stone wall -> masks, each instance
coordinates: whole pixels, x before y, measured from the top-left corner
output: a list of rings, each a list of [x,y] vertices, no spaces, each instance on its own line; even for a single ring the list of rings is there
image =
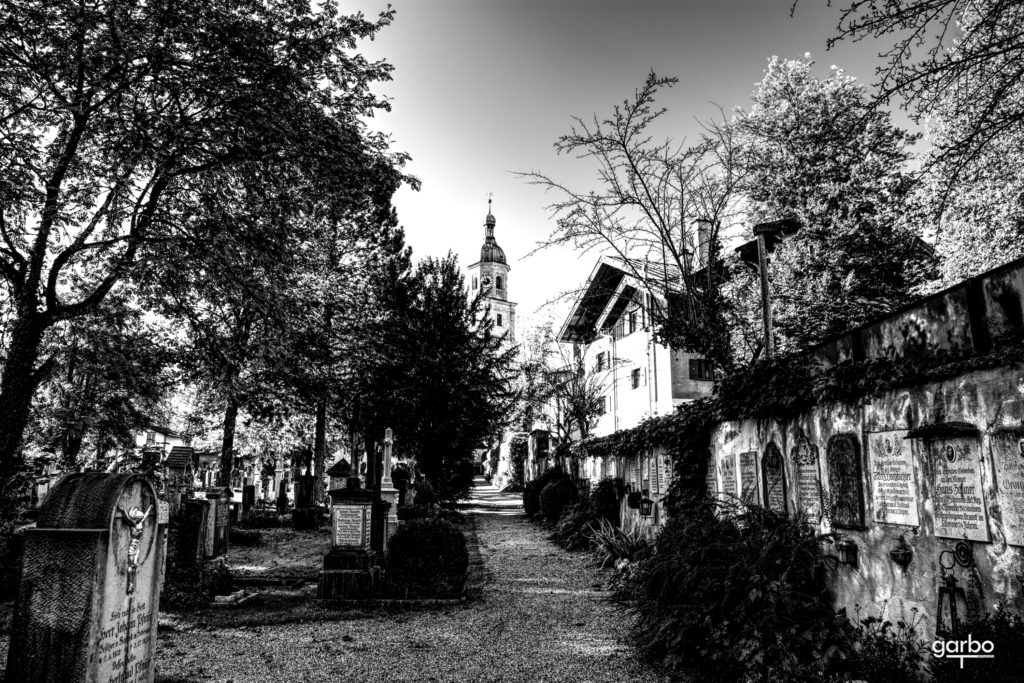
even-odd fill
[[[740,495],[747,482],[757,490],[752,502],[806,512],[823,532],[832,531],[858,545],[858,566],[839,565],[834,581],[838,606],[886,612],[891,618],[901,618],[915,607],[934,630],[942,566],[956,578],[974,612],[986,611],[1003,598],[1019,612],[1024,606],[1024,365],[971,373],[948,381],[890,392],[856,406],[822,405],[791,421],[747,420],[721,423],[714,433],[711,452],[717,490]],[[914,553],[906,570],[901,568],[889,553],[905,542]],[[781,453],[782,479],[767,466]],[[743,459],[754,461],[744,472]]]

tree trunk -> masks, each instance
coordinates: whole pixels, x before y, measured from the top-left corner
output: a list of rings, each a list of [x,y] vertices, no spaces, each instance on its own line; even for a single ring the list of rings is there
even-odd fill
[[[46,324],[40,315],[30,313],[26,316],[16,319],[11,328],[10,345],[0,384],[0,435],[0,473],[7,476],[15,469],[24,431],[29,420],[31,402],[36,388],[45,371],[35,369]]]
[[[379,459],[376,452],[377,440],[364,434],[364,443],[366,450],[366,488],[373,490],[379,489],[378,464]]]
[[[232,398],[228,399],[224,417],[220,475],[219,480],[220,486],[230,487],[234,456],[234,442],[236,423],[239,406],[236,399]]]
[[[314,492],[315,500],[320,501],[323,497],[323,480],[326,469],[326,408],[326,402],[319,402],[316,409],[314,452],[314,475],[316,479]]]

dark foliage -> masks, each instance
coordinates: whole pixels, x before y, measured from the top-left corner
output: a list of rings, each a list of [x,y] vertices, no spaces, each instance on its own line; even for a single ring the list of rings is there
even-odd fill
[[[803,519],[783,517],[756,506],[725,506],[696,498],[687,504],[686,513],[672,516],[656,540],[653,554],[641,564],[637,573],[634,636],[644,655],[674,671],[694,670],[726,680],[779,681],[780,671],[809,666],[824,674],[839,673],[847,666],[846,659],[853,651],[850,620],[832,610],[825,582],[825,563],[818,539]]]
[[[572,551],[577,551],[590,549],[594,531],[603,519],[614,527],[619,525],[619,501],[613,479],[606,478],[600,481],[586,498],[564,509],[551,539],[565,549]]]
[[[262,535],[258,530],[246,529],[235,527],[230,531],[230,544],[233,546],[250,547],[262,545]]]
[[[217,595],[226,595],[232,592],[233,579],[230,569],[221,562],[204,563],[181,563],[172,554],[166,559],[165,579],[160,602],[161,609],[177,610],[182,611],[205,607]]]
[[[564,509],[578,501],[579,493],[575,481],[568,478],[560,478],[547,484],[541,491],[539,500],[540,504],[540,509],[549,523],[556,524],[559,520]]]
[[[14,599],[19,582],[21,562],[24,546],[24,535],[20,533],[5,533],[0,535],[0,600]]]
[[[1024,650],[1024,618],[1007,610],[1005,605],[999,605],[994,612],[968,623],[956,640],[966,640],[969,634],[973,641],[992,641],[994,657],[990,659],[972,659],[962,671],[958,660],[947,658],[931,658],[931,671],[936,683],[975,683],[979,681],[986,683],[1007,683],[1019,681],[1021,677],[1020,658]]]
[[[916,631],[916,623],[908,623],[901,620],[894,624],[878,617],[867,617],[857,620],[854,636],[859,644],[856,660],[856,677],[871,683],[918,683],[921,679],[926,650]]]
[[[401,520],[425,519],[435,516],[434,507],[429,505],[419,504],[415,504],[398,508],[396,512],[397,518]]]
[[[615,481],[609,477],[598,482],[590,494],[590,503],[595,517],[605,519],[617,527],[620,522],[620,503]]]
[[[468,567],[468,555],[465,536],[456,526],[444,520],[428,518],[410,520],[401,525],[389,541],[387,560],[387,581],[389,590],[394,597],[407,598],[454,598],[459,596],[465,581]]]
[[[524,510],[527,516],[532,519],[541,511],[540,504],[540,498],[541,492],[546,485],[552,481],[565,477],[566,475],[563,469],[559,467],[554,467],[547,470],[538,478],[529,482],[524,486],[523,495],[523,500]]]

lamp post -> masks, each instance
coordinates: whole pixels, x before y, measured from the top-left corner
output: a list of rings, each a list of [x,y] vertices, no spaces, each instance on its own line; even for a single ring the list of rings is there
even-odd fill
[[[766,236],[782,233],[790,234],[799,228],[799,224],[793,219],[785,219],[754,225],[753,232],[757,240],[758,256],[758,267],[760,278],[765,351],[768,358],[773,358],[775,351],[767,269],[767,251]]]

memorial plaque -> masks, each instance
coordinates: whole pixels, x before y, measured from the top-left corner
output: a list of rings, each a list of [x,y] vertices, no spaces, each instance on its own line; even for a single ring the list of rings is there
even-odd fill
[[[946,439],[937,439],[926,442],[931,477],[930,490],[934,513],[935,536],[988,542],[990,538],[982,488],[981,471],[982,462],[980,444],[976,437],[954,437]]]
[[[748,452],[740,453],[740,469],[741,499],[746,503],[759,503],[757,480],[756,454],[753,450]]]
[[[860,452],[858,439],[852,434],[835,434],[829,440],[826,452],[832,519],[833,525],[849,528],[864,528],[864,506]]]
[[[990,441],[997,488],[997,497],[1001,511],[1004,534],[1008,545],[1024,545],[1024,432],[1007,432],[991,435]]]
[[[783,514],[787,514],[786,490],[783,458],[779,448],[771,441],[765,448],[762,461],[764,502],[768,509]]]
[[[22,576],[12,629],[6,676],[7,681],[87,681],[149,683],[154,679],[160,579],[163,565],[164,544],[158,524],[158,500],[151,484],[142,475],[86,473],[67,476],[55,487],[40,514],[37,528],[27,532]]]
[[[668,454],[662,454],[657,456],[659,465],[659,476],[661,484],[661,489],[662,493],[666,493],[671,482],[673,471],[673,466],[671,458]]]
[[[731,496],[737,496],[737,490],[736,463],[735,455],[732,453],[720,454],[719,464],[722,486],[722,492]]]
[[[706,466],[706,490],[708,495],[712,497],[717,496],[718,490],[718,481],[716,467],[712,453],[710,451],[707,453]]]
[[[823,507],[822,503],[818,449],[805,437],[800,437],[791,452],[791,457],[795,465],[797,484],[797,499],[800,512],[804,513],[814,524],[821,520]]]
[[[918,499],[918,491],[914,473],[912,454],[908,443],[905,439],[907,431],[891,431],[868,434],[868,458],[874,508],[873,518],[875,522],[881,523],[914,526],[919,526]]]
[[[340,547],[367,547],[369,543],[369,520],[370,510],[369,506],[351,505],[336,505],[332,507],[333,539],[333,545]]]

